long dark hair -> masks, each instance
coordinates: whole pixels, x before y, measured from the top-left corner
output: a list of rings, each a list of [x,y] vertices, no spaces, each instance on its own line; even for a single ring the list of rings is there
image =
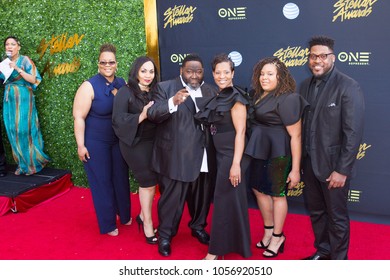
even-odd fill
[[[150,89],[151,89],[156,85],[159,80],[159,76],[157,67],[153,60],[149,57],[145,56],[140,56],[134,61],[130,68],[128,76],[128,80],[127,84],[130,89],[139,97],[143,94],[138,84],[139,83],[138,78],[138,73],[143,64],[149,61],[153,63],[155,75],[153,80],[151,84],[150,85]]]
[[[276,96],[287,93],[291,93],[295,92],[296,87],[296,83],[294,79],[285,64],[276,57],[268,57],[261,60],[255,65],[253,69],[252,82],[252,86],[255,91],[254,100],[258,101],[261,97],[264,92],[263,88],[261,86],[259,79],[261,71],[266,64],[272,64],[276,66],[277,72],[277,86],[274,92]]]

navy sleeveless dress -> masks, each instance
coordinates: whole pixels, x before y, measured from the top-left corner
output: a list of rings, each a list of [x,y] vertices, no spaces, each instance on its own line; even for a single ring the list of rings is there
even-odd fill
[[[114,96],[111,92],[114,88],[118,89],[126,83],[122,78],[117,78],[110,84],[102,75],[98,74],[89,79],[94,91],[94,98],[89,112],[85,121],[85,145],[89,152],[91,158],[84,165],[92,195],[94,205],[99,225],[100,233],[104,234],[112,231],[117,228],[116,221],[116,216],[118,215],[122,224],[127,223],[130,219],[131,204],[130,201],[130,191],[128,167],[121,154],[118,140],[112,127],[112,112]]]

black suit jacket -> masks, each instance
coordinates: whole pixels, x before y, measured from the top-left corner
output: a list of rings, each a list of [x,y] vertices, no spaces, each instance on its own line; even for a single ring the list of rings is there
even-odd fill
[[[310,134],[310,156],[314,173],[320,181],[325,181],[333,171],[349,176],[353,175],[353,168],[362,138],[364,119],[364,98],[359,84],[354,80],[336,69],[334,69],[324,87],[318,98],[318,102],[313,115],[309,132]],[[310,85],[312,78],[308,78],[301,84],[300,94],[307,100],[311,99],[308,97]],[[306,119],[304,114],[303,123],[305,129]],[[305,143],[303,143],[303,151],[305,151]]]
[[[205,136],[199,124],[195,121],[194,116],[195,112],[188,100],[178,106],[178,110],[171,114],[169,111],[168,100],[176,94],[183,86],[179,77],[175,79],[158,83],[152,95],[155,103],[148,111],[148,119],[158,124],[152,156],[152,169],[158,173],[175,180],[186,182],[192,182],[196,180],[200,173],[205,144]],[[204,83],[201,88],[202,96],[213,96],[217,94],[216,88]]]

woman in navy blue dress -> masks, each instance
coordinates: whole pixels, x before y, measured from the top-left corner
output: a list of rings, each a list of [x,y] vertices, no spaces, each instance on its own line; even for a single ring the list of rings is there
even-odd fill
[[[79,159],[83,161],[89,184],[97,217],[100,233],[115,236],[119,234],[116,221],[118,215],[121,224],[130,225],[131,221],[130,211],[131,207],[130,200],[130,191],[128,167],[121,154],[118,140],[112,127],[112,111],[114,98],[119,88],[126,84],[124,80],[115,76],[117,68],[116,55],[116,48],[110,44],[105,44],[100,47],[98,66],[99,73],[83,83],[79,88],[75,96],[73,109],[75,138],[77,143]]]

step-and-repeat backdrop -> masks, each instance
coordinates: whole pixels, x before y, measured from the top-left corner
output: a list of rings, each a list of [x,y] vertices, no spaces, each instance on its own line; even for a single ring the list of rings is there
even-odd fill
[[[357,80],[363,88],[366,103],[365,132],[357,158],[358,175],[352,181],[349,197],[349,206],[353,219],[390,223],[390,73],[389,69],[390,59],[389,39],[390,35],[390,25],[388,21],[390,10],[390,0],[335,0],[331,1],[315,0],[276,1],[272,0],[234,0],[228,1],[192,0],[156,0],[158,33],[159,61],[163,80],[178,76],[181,62],[187,53],[198,52],[204,60],[206,73],[205,80],[213,84],[210,63],[214,55],[222,52],[230,54],[236,66],[234,83],[249,89],[253,66],[259,59],[269,56],[277,56],[288,66],[298,84],[311,74],[308,69],[308,52],[307,41],[314,35],[326,35],[335,39],[336,66],[342,71]],[[290,205],[299,205],[303,208],[302,192],[305,185],[301,184],[298,188],[289,192]]]

